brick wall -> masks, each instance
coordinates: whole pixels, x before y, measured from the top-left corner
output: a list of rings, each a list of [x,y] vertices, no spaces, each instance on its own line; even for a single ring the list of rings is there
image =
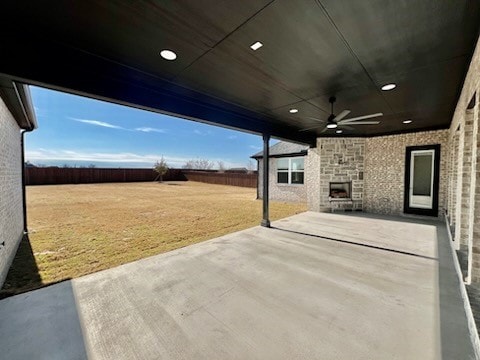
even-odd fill
[[[21,139],[20,130],[16,122],[6,107],[4,102],[0,98],[0,201],[0,242],[5,242],[5,246],[0,247],[0,288],[3,283],[23,233],[23,210],[22,197],[21,174]]]
[[[472,183],[472,169],[473,163],[472,159],[473,141],[473,112],[469,112],[465,114],[463,143],[464,142],[462,154],[462,164],[461,169],[462,173],[461,180],[461,192],[460,190],[461,197],[460,216],[458,237],[461,245],[468,245],[469,239],[470,215],[472,209],[470,195],[471,187],[476,185]]]
[[[437,131],[432,131],[368,138],[367,137],[365,149],[364,194],[364,211],[383,214],[393,214],[398,215],[403,213],[404,195],[405,157],[407,146],[416,146],[436,144],[441,144],[441,150],[440,178],[439,191],[439,215],[443,214],[445,206],[447,178],[448,130],[441,130]]]
[[[277,183],[277,158],[271,158],[269,162],[269,197],[271,200],[292,202],[307,202],[307,196],[306,187],[305,183],[302,185],[294,184],[296,185],[280,184]],[[263,159],[259,159],[258,164],[258,196],[261,200],[263,197]],[[305,169],[304,179],[306,179],[307,174],[307,170]]]
[[[450,225],[454,224],[456,220],[457,190],[456,192],[457,186],[458,160],[459,144],[459,140],[460,136],[458,132],[450,139],[449,154],[449,161],[447,166],[448,170],[448,184],[447,188],[448,192],[447,201],[449,220]]]
[[[314,211],[320,211],[320,149],[317,147],[308,149],[308,154],[305,161],[305,168],[308,169],[305,178],[307,194],[307,206],[309,210]]]

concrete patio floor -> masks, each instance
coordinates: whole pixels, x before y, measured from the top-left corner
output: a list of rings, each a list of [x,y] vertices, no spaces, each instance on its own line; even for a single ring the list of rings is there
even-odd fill
[[[475,359],[445,227],[442,222],[357,214],[327,214],[307,212],[273,223],[274,229],[257,227],[34,291],[0,301],[0,357],[11,360],[25,359],[285,359]]]

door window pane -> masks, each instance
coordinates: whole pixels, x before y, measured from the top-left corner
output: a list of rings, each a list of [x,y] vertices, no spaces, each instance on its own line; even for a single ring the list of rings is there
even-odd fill
[[[422,196],[431,196],[432,169],[432,163],[433,159],[432,154],[418,154],[413,157],[414,164],[413,165],[413,185],[412,194]]]

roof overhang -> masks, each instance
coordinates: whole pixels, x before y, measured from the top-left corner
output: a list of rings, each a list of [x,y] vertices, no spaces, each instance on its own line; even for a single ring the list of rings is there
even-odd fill
[[[304,151],[294,153],[278,154],[274,155],[270,155],[269,158],[278,158],[293,157],[306,156],[308,152],[306,150]],[[257,160],[262,159],[263,159],[263,155],[254,155],[250,157]]]
[[[0,95],[9,110],[21,129],[30,130],[37,128],[37,123],[35,114],[28,85],[15,82],[8,78],[0,77]]]

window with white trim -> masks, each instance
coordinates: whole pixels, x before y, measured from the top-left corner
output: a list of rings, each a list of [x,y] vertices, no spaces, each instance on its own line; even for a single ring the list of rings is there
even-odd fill
[[[304,157],[293,157],[291,158],[281,158],[277,159],[277,184],[304,184]]]

